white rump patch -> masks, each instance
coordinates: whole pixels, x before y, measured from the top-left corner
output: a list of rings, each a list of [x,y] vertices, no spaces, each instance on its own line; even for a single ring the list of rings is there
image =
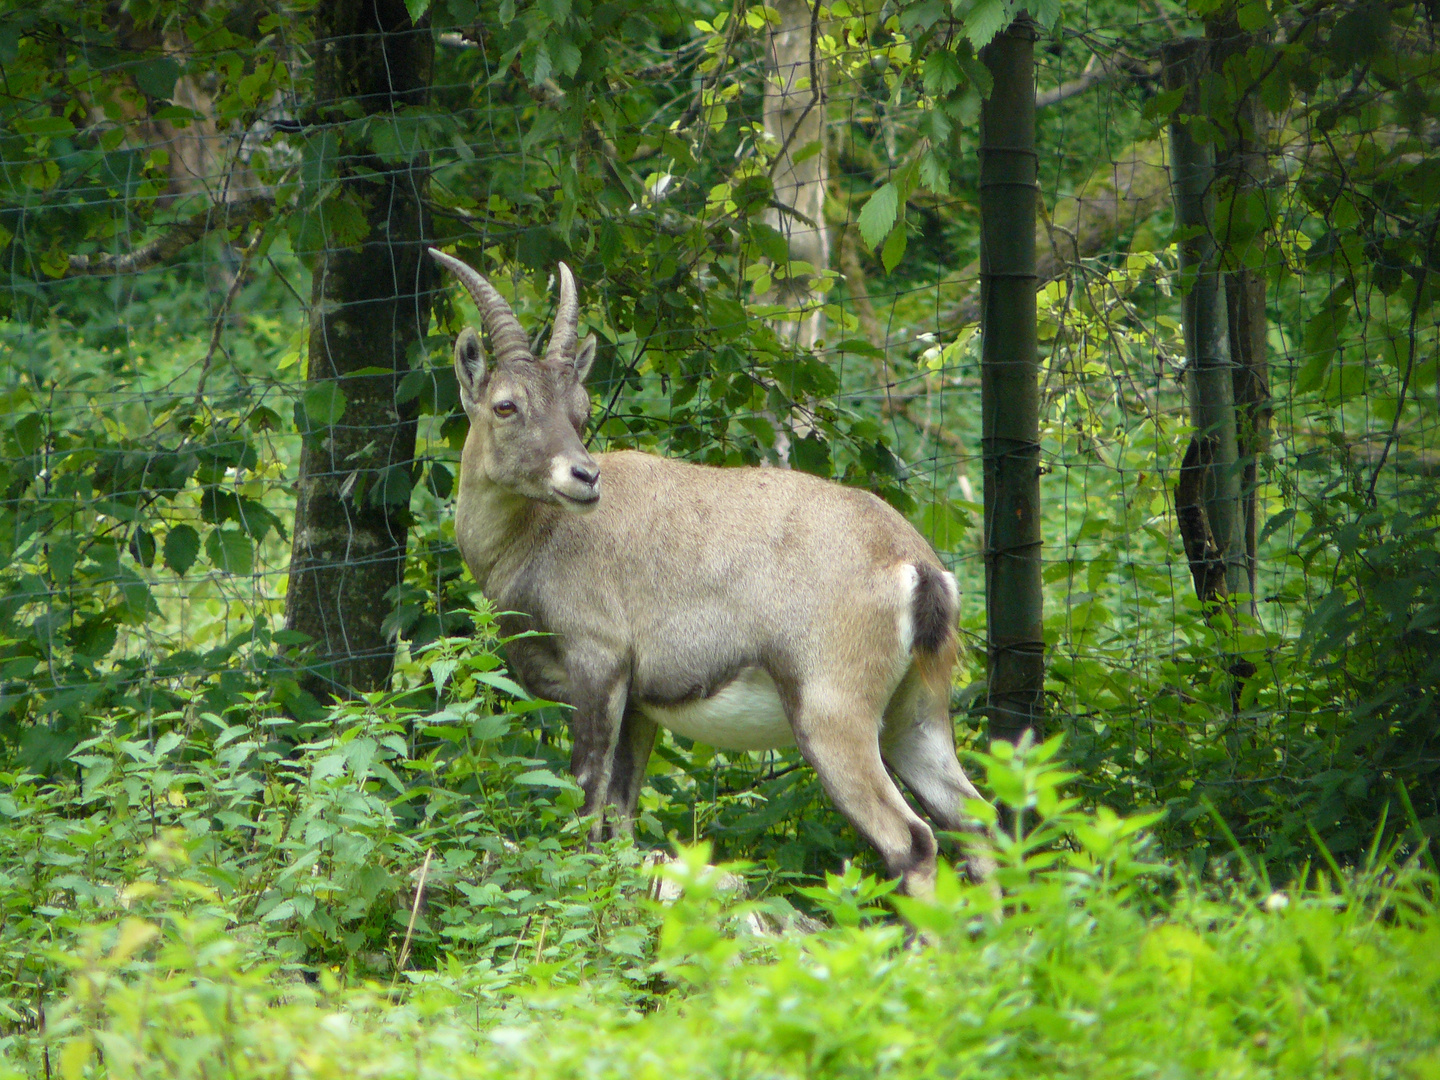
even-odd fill
[[[918,569],[912,563],[902,563],[897,567],[900,586],[901,600],[896,618],[899,650],[903,654],[909,655],[914,642],[914,601],[919,581]]]
[[[710,697],[670,706],[644,705],[639,706],[646,716],[675,733],[723,750],[765,750],[795,745],[794,735],[773,680],[761,667],[749,667],[744,669],[729,683]]]

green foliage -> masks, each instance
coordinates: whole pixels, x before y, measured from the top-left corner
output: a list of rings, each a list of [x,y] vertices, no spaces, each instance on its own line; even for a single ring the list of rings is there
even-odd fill
[[[591,852],[575,817],[580,793],[521,723],[538,705],[524,699],[501,711],[494,687],[515,693],[492,650],[442,641],[425,655],[430,674],[452,688],[448,704],[434,713],[417,712],[392,694],[338,708],[322,722],[304,727],[244,705],[216,715],[197,701],[184,712],[118,717],[69,756],[74,773],[48,781],[22,774],[7,774],[1,833],[6,900],[0,939],[8,972],[6,1016],[15,1023],[27,1007],[27,987],[54,987],[91,926],[121,916],[237,927],[238,963],[289,971],[336,967],[356,979],[394,972],[403,945],[417,967],[430,967],[445,955],[463,955],[484,982],[500,987],[540,961],[566,982],[601,975],[640,984],[648,980],[639,852],[627,845]],[[410,921],[417,889],[426,902]]]
[[[130,737],[167,717],[252,711],[277,731],[325,715],[292,677],[304,642],[280,627],[298,444],[347,419],[343,393],[299,384],[310,258],[360,241],[367,219],[339,170],[424,171],[432,237],[484,269],[535,332],[552,313],[544,276],[564,257],[582,281],[583,321],[599,338],[594,441],[729,465],[776,461],[776,422],[800,418],[792,464],[876,491],[914,519],[962,576],[965,631],[980,641],[979,490],[963,474],[980,429],[973,328],[944,323],[975,250],[975,123],[989,76],[977,52],[1021,8],[1007,3],[830,4],[815,48],[841,87],[827,105],[834,142],[791,151],[832,154],[832,234],[857,231],[876,323],[861,326],[863,281],[794,262],[772,223],[775,147],[757,123],[768,7],[451,1],[410,7],[439,40],[429,100],[373,116],[352,102],[314,108],[310,5],[179,7],[32,4],[0,28],[8,95],[0,105],[0,236],[6,255],[0,529],[0,737],[7,768],[63,778],[82,739]],[[1261,268],[1269,283],[1278,443],[1262,456],[1260,611],[1217,623],[1193,601],[1175,536],[1171,489],[1185,437],[1177,285],[1166,214],[1141,222],[1041,294],[1050,701],[1084,800],[1134,816],[1166,808],[1157,835],[1198,867],[1234,858],[1213,806],[1246,850],[1295,867],[1317,854],[1311,828],[1342,861],[1359,859],[1376,820],[1437,829],[1435,656],[1436,508],[1425,487],[1434,420],[1436,167],[1426,124],[1436,111],[1430,11],[1347,3],[1203,5],[1139,22],[1111,4],[1076,12],[1033,3],[1046,85],[1085,68],[1094,53],[1150,57],[1172,31],[1199,32],[1198,16],[1265,33],[1206,79],[1196,133],[1210,143],[1244,130],[1237,105],[1258,97],[1278,120],[1268,138],[1287,164],[1256,191],[1216,185],[1229,266]],[[746,858],[774,881],[812,884],[847,858],[871,859],[794,754],[726,754],[669,737],[658,750],[640,824],[641,841],[708,837],[721,858]],[[447,297],[396,398],[422,413],[418,459],[362,493],[363,501],[408,504],[412,523],[406,580],[383,599],[403,670],[396,693],[426,696],[451,683],[415,659],[485,627],[448,518],[465,426],[449,367],[449,340],[471,313],[458,293]],[[1039,114],[1045,196],[1078,194],[1180,103],[1117,77],[1110,98],[1073,98]],[[97,278],[71,273],[72,261],[134,250],[211,206],[216,191],[188,187],[162,139],[204,130],[229,148],[211,180],[247,172],[269,201],[244,229],[218,230],[155,272]],[[563,800],[563,716],[525,713],[532,765],[514,772],[517,822],[535,791]],[[772,288],[815,272],[832,332],[825,352],[798,351]],[[957,707],[983,700],[984,671],[973,653],[956,688]],[[1233,659],[1257,666],[1241,687],[1226,669]],[[962,716],[962,743],[980,737],[979,720]]]
[[[82,853],[52,883],[48,923],[73,944],[62,952],[32,949],[66,979],[39,995],[47,1013],[43,1036],[32,1026],[37,995],[22,983],[3,1002],[13,1019],[2,1036],[9,1075],[100,1076],[430,1074],[545,1076],[698,1075],[852,1076],[1149,1074],[1171,1068],[1198,1075],[1309,1077],[1335,1068],[1340,1054],[1359,1075],[1427,1075],[1440,1052],[1433,998],[1440,988],[1433,958],[1440,940],[1434,876],[1381,851],[1352,876],[1312,875],[1283,892],[1258,879],[1210,886],[1154,859],[1143,821],[1081,811],[1063,794],[1053,744],[980,761],[1015,823],[1016,845],[999,851],[1005,894],[942,872],[934,898],[904,902],[903,911],[928,944],[906,947],[902,928],[876,911],[877,883],[847,872],[820,892],[837,925],[813,936],[756,934],[765,901],[736,900],[702,848],[684,849],[663,874],[683,888],[678,900],[652,916],[635,907],[643,890],[625,851],[551,856],[547,868],[582,857],[591,875],[541,875],[531,887],[556,907],[602,908],[617,918],[604,944],[556,932],[544,950],[532,935],[506,964],[483,960],[493,942],[449,942],[406,981],[364,979],[354,962],[324,965],[306,982],[265,954],[282,939],[229,899],[224,875],[204,875],[202,843],[217,844],[224,830],[172,824],[115,877],[119,890],[83,892],[88,866]],[[0,806],[49,851],[47,830],[67,819],[28,781]],[[358,806],[362,735],[310,758],[312,768],[337,752],[347,761],[326,783]],[[181,746],[175,738],[150,744],[131,759],[149,771]],[[353,879],[329,900],[335,909],[364,892]],[[451,835],[482,841],[487,828],[471,821]],[[62,834],[83,851],[87,835],[78,821]],[[25,943],[10,919],[3,929],[9,949]],[[492,874],[525,860],[497,854]],[[486,918],[489,893],[471,906],[476,920]],[[136,791],[146,793],[159,773],[146,771]]]

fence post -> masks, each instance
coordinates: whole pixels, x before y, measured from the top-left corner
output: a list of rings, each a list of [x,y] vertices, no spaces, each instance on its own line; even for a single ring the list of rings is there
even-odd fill
[[[1038,163],[1035,147],[1034,25],[1023,15],[983,50],[982,57],[993,78],[993,90],[981,109],[982,132],[979,189],[981,220],[981,395],[988,678],[988,723],[991,739],[1017,741],[1026,730],[1042,735],[1044,656],[1040,502],[1039,375],[1036,315],[1036,258],[1035,231]]]

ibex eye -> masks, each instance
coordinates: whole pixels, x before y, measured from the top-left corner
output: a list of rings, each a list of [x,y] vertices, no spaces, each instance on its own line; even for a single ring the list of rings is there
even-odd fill
[[[517,411],[517,407],[514,402],[506,400],[497,403],[493,406],[493,410],[496,415],[503,418],[513,416]]]

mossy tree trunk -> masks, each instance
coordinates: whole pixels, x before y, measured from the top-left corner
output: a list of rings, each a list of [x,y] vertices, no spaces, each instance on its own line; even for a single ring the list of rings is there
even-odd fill
[[[1023,16],[985,48],[982,57],[993,77],[994,87],[981,112],[980,210],[981,214],[982,446],[984,469],[984,550],[986,581],[989,733],[992,739],[1018,740],[1026,730],[1042,735],[1044,664],[1040,503],[1039,372],[1036,309],[1036,247],[1037,159],[1035,147],[1034,27]]]
[[[1237,450],[1241,471],[1241,507],[1248,585],[1254,614],[1258,560],[1257,488],[1259,460],[1269,447],[1272,412],[1267,347],[1266,285],[1263,270],[1263,232],[1257,224],[1267,169],[1265,142],[1266,115],[1245,58],[1249,49],[1262,43],[1257,35],[1241,30],[1234,6],[1227,7],[1205,23],[1212,68],[1225,74],[1221,84],[1230,105],[1223,126],[1225,136],[1216,165],[1218,195],[1232,210],[1223,214],[1219,236],[1227,313],[1227,326],[1237,424]]]
[[[427,27],[414,27],[402,0],[323,0],[316,11],[315,125],[339,122],[335,174],[340,188],[326,203],[361,209],[368,232],[358,243],[328,243],[315,255],[305,402],[311,413],[301,457],[286,613],[287,627],[313,640],[300,685],[320,700],[384,687],[393,665],[394,646],[382,627],[393,602],[386,596],[402,581],[410,520],[409,503],[416,439],[416,413],[395,403],[397,387],[424,341],[430,317],[431,267],[425,258],[424,161],[417,157],[398,165],[351,140],[341,106],[381,115],[426,102],[432,69],[433,43]],[[328,231],[331,219],[321,207],[317,218]]]
[[[1227,320],[1219,255],[1214,236],[1214,148],[1193,138],[1187,118],[1199,113],[1199,82],[1208,65],[1208,47],[1202,39],[1186,39],[1166,44],[1163,50],[1164,82],[1168,90],[1184,90],[1184,97],[1170,125],[1172,184],[1180,251],[1183,296],[1182,317],[1187,357],[1187,386],[1194,437],[1186,454],[1177,491],[1177,514],[1198,597],[1207,603],[1248,589],[1233,377],[1227,338]]]

